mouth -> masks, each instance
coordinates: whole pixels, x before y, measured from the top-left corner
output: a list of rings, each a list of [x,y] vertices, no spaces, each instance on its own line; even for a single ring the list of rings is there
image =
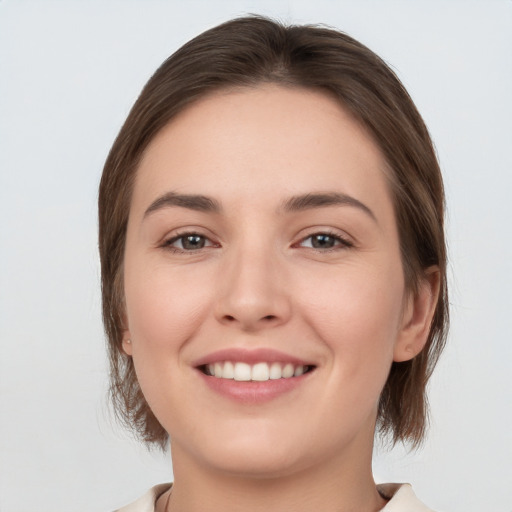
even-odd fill
[[[232,380],[242,382],[263,382],[271,380],[292,379],[299,377],[314,370],[316,366],[312,365],[297,364],[290,362],[258,362],[253,364],[237,361],[222,361],[218,362],[205,364],[198,366],[198,369],[207,376],[214,377],[219,379]]]
[[[191,363],[209,389],[217,394],[241,404],[251,406],[266,403],[292,392],[297,392],[304,387],[318,367],[309,359],[302,359],[294,354],[264,347],[249,349],[242,347],[232,347],[209,353]]]

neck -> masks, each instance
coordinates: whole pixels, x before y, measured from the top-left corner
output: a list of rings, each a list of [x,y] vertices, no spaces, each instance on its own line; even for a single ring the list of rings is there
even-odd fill
[[[355,457],[346,452],[343,457],[334,457],[317,465],[269,477],[237,475],[221,471],[196,462],[181,451],[179,446],[172,446],[174,473],[175,479],[169,503],[169,512],[205,512],[233,512],[243,510],[247,512],[287,512],[292,509],[296,512],[308,512],[320,510],[324,512],[376,512],[384,507],[385,501],[377,491],[371,471],[371,442],[369,449],[362,453],[360,449],[353,447]]]

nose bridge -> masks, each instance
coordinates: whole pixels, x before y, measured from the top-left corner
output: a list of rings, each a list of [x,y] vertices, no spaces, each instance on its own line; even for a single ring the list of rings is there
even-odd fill
[[[229,249],[225,260],[221,277],[221,293],[218,299],[217,316],[220,321],[226,323],[235,323],[245,330],[256,330],[271,325],[276,325],[286,322],[289,317],[291,309],[289,298],[286,288],[283,284],[283,276],[282,259],[271,243],[246,237],[242,241]]]

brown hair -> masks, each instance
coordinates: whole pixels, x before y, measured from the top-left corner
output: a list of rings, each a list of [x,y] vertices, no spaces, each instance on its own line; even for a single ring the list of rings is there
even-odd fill
[[[445,343],[448,323],[448,304],[446,280],[446,253],[443,224],[444,212],[444,191],[439,167],[427,128],[402,84],[386,64],[368,48],[345,34],[328,28],[315,26],[286,26],[265,18],[253,16],[233,20],[206,31],[186,44],[166,60],[146,84],[119,133],[106,161],[99,189],[99,243],[102,277],[103,318],[108,341],[111,371],[111,397],[117,415],[149,444],[165,445],[168,435],[153,414],[143,396],[135,374],[133,362],[122,350],[124,300],[123,283],[123,260],[133,181],[142,154],[157,133],[178,113],[197,99],[223,88],[255,86],[267,82],[294,87],[313,88],[334,95],[359,121],[379,146],[387,162],[400,240],[406,286],[413,294],[428,267],[438,265],[440,274],[440,293],[425,349],[412,360],[393,364],[380,398],[377,429],[382,434],[390,434],[392,442],[409,441],[415,446],[423,440],[427,418],[426,385]]]

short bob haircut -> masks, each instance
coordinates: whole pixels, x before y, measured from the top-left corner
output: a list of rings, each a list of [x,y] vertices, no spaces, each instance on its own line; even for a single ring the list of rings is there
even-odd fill
[[[145,85],[114,142],[105,164],[99,190],[99,248],[101,263],[103,318],[108,341],[111,375],[111,397],[116,415],[150,447],[154,444],[165,447],[169,436],[151,411],[138,384],[133,362],[122,350],[124,308],[123,265],[127,225],[134,179],[141,157],[151,141],[178,113],[199,99],[219,90],[250,88],[269,83],[291,88],[303,88],[323,91],[338,100],[358,121],[379,147],[387,163],[386,173],[393,201],[400,240],[400,247],[407,292],[415,294],[428,266],[439,267],[440,293],[427,342],[422,352],[410,361],[393,363],[379,402],[376,431],[392,442],[409,442],[415,448],[424,438],[428,416],[426,385],[445,343],[448,325],[448,301],[446,279],[446,250],[444,236],[444,193],[442,179],[432,142],[425,124],[399,79],[377,55],[346,34],[321,26],[288,26],[260,16],[249,16],[229,21],[205,32],[188,42],[165,61]]]

